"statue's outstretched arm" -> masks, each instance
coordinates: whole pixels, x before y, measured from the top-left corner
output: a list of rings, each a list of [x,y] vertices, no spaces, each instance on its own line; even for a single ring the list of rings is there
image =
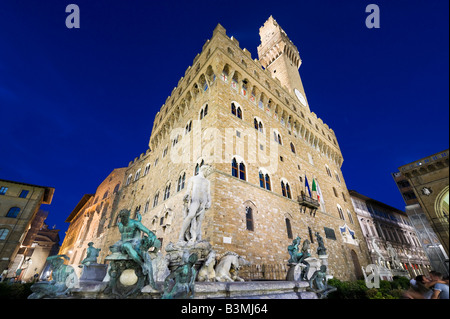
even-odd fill
[[[151,231],[140,222],[136,222],[136,225],[138,229],[146,234],[151,238],[154,238],[155,236],[153,232]]]

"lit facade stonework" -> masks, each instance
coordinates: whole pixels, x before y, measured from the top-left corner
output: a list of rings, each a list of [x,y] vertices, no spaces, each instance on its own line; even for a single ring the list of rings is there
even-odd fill
[[[334,277],[347,280],[362,276],[361,267],[369,264],[369,254],[359,226],[341,170],[343,159],[334,131],[311,111],[298,70],[301,60],[297,49],[274,19],[270,17],[260,30],[261,44],[258,48],[259,59],[252,58],[249,50],[241,49],[236,38],[229,38],[221,24],[214,29],[212,38],[207,41],[155,117],[147,151],[130,162],[124,173],[120,188],[111,205],[111,214],[100,240],[94,231],[88,231],[85,217],[76,228],[70,227],[66,238],[73,241],[70,247],[81,244],[70,231],[80,231],[85,226],[84,249],[89,240],[102,250],[101,259],[109,252],[108,247],[118,240],[117,217],[119,211],[124,208],[131,209],[132,218],[142,217],[142,222],[162,240],[164,248],[169,242],[177,242],[183,218],[183,200],[188,180],[202,164],[209,164],[213,171],[208,177],[211,183],[212,207],[206,212],[202,227],[202,238],[209,241],[218,253],[233,251],[255,264],[286,264],[289,257],[287,247],[297,235],[311,241],[312,254],[316,255],[317,242],[314,233],[319,232],[324,239],[329,259],[329,271]],[[85,257],[79,256],[72,261],[76,263]]]
[[[30,263],[32,255],[36,245],[35,240],[39,229],[43,224],[48,213],[42,212],[39,213],[41,204],[51,204],[55,189],[51,187],[42,186],[0,179],[0,271],[8,270],[7,277],[10,278],[18,276],[18,278],[22,279],[24,269],[31,268],[28,274],[30,277],[34,275],[34,271],[40,272],[46,257],[36,259],[34,267]],[[50,252],[50,249],[46,250],[47,256]],[[24,277],[23,280],[29,279],[29,277]],[[36,247],[36,253],[40,247]],[[17,270],[23,270],[17,274]]]
[[[119,168],[113,170],[99,186],[94,194],[85,194],[65,221],[71,223],[61,246],[59,254],[64,254],[70,257],[69,264],[78,265],[86,257],[86,253],[89,242],[94,242],[96,247],[102,247],[102,251],[100,252],[99,261],[104,259],[110,252],[107,243],[109,242],[107,238],[113,229],[109,227],[112,225],[111,217],[114,209],[114,205],[118,200],[118,196],[121,185],[124,178],[125,168]],[[75,270],[81,275],[81,269],[75,266]],[[114,231],[118,231],[115,226]]]
[[[413,226],[412,226],[406,213],[383,203],[358,193],[357,191],[350,190],[351,199],[360,225],[363,233],[363,237],[366,241],[369,248],[372,264],[378,264],[378,259],[381,254],[386,264],[380,265],[389,269],[395,269],[388,251],[389,244],[395,250],[401,264],[402,269],[408,271],[411,278],[415,278],[418,274],[423,274],[427,275],[431,269],[430,263],[427,257]]]
[[[448,258],[449,252],[449,149],[443,151],[404,165],[398,168],[399,172],[391,173],[398,188],[401,193],[406,205],[406,212],[415,228],[419,238],[430,260],[433,269],[447,275],[449,274]]]

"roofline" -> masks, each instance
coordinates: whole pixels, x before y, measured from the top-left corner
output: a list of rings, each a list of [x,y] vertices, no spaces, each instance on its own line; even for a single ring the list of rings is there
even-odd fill
[[[91,198],[95,195],[93,194],[84,194],[83,196],[70,214],[65,221],[66,222],[70,223],[72,220],[78,213],[81,209],[89,200]]]
[[[393,211],[403,215],[405,215],[407,214],[403,211],[393,207],[389,205],[374,199],[361,194],[354,190],[349,190],[350,195],[353,196],[354,196],[367,201],[371,203],[374,203],[384,207],[388,208]]]
[[[39,185],[21,182],[14,181],[2,179],[0,179],[0,182],[6,182],[21,185],[29,186],[33,187],[44,188],[44,193],[43,204],[51,204],[55,190],[55,188],[53,187]]]

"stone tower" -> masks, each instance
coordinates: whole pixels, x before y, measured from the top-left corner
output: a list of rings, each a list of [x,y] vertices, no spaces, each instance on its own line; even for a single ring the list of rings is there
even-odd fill
[[[259,30],[261,43],[258,47],[258,52],[259,60],[264,68],[268,69],[274,78],[279,79],[282,85],[286,87],[291,94],[295,95],[301,104],[309,110],[303,85],[298,71],[302,61],[301,60],[299,52],[297,48],[288,37],[285,32],[271,15],[269,18]]]

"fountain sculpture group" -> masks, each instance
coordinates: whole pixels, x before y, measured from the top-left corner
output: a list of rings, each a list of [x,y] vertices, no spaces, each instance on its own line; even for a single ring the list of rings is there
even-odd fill
[[[373,250],[377,256],[376,264],[370,264],[365,268],[361,266],[362,270],[366,284],[367,286],[373,285],[372,280],[376,278],[392,281],[395,276],[399,277],[403,277],[410,278],[408,271],[404,270],[402,266],[401,262],[396,250],[392,246],[388,241],[386,249],[389,259],[387,260],[383,255],[380,248],[374,238],[371,242],[372,244]]]
[[[118,227],[121,237],[110,249],[111,254],[104,258],[109,264],[97,264],[100,249],[95,248],[92,242],[88,244],[87,257],[81,262],[82,274],[79,281],[73,266],[63,264],[68,258],[65,254],[47,258],[53,269],[51,281],[36,282],[31,288],[33,292],[28,298],[32,299],[45,298],[151,298],[176,299],[195,298],[196,285],[203,285],[206,290],[214,286],[214,291],[223,290],[227,292],[217,297],[227,297],[234,288],[230,284],[238,285],[238,290],[245,290],[242,285],[252,286],[238,275],[240,267],[250,263],[234,252],[229,251],[219,256],[208,241],[201,239],[201,226],[206,212],[211,206],[210,183],[206,177],[211,173],[211,166],[203,165],[197,174],[188,180],[186,194],[183,199],[183,221],[178,241],[174,243],[170,242],[165,249],[167,254],[165,258],[160,251],[161,243],[152,232],[141,223],[141,217],[138,213],[135,219],[130,218],[130,210],[124,209],[120,211]],[[316,237],[319,244],[317,251],[319,258],[311,257],[308,240],[304,241],[300,250],[301,237],[297,237],[287,249],[290,256],[288,263],[290,268],[284,286],[292,290],[298,281],[308,282],[303,287],[311,291],[308,298],[324,298],[334,288],[327,285],[327,281],[330,277],[327,273],[327,256],[322,237],[316,232]],[[273,291],[280,291],[282,284],[277,283]],[[253,288],[253,295],[257,294],[257,288]],[[206,295],[206,299],[212,296]]]

